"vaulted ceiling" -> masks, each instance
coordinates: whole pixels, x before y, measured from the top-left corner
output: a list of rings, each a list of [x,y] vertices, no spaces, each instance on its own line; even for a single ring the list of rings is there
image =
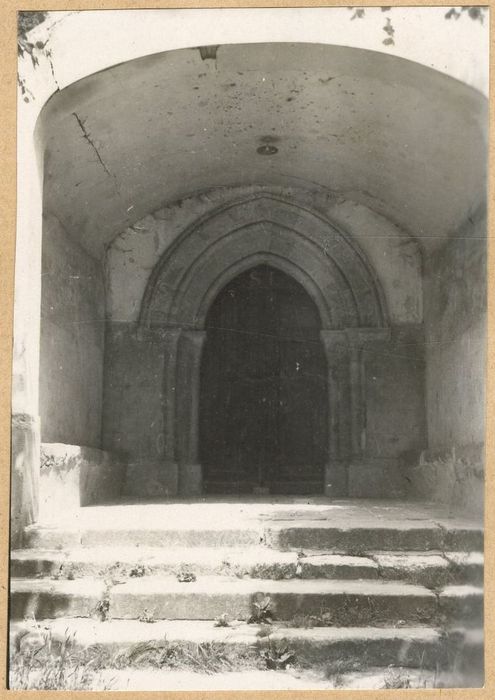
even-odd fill
[[[124,63],[83,79],[55,94],[43,109],[38,126],[45,162],[45,206],[88,251],[98,257],[115,235],[150,212],[194,192],[220,186],[266,184],[321,186],[364,204],[381,213],[421,241],[426,253],[442,243],[485,199],[487,101],[481,94],[456,80],[406,60],[364,50],[316,44],[248,44],[171,51]]]

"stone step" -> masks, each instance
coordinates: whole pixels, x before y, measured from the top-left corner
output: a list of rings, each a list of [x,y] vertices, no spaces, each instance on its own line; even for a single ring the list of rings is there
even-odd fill
[[[15,577],[50,577],[65,579],[96,576],[116,578],[140,577],[144,575],[175,574],[184,563],[197,575],[214,575],[274,579],[288,579],[292,578],[373,579],[399,580],[435,588],[448,583],[481,583],[483,578],[483,555],[479,553],[368,552],[366,556],[351,556],[308,550],[300,557],[295,551],[281,552],[264,547],[226,548],[192,547],[186,550],[181,548],[135,547],[79,547],[65,551],[29,549],[15,550],[11,553],[11,575]]]
[[[402,682],[407,688],[434,688],[436,676],[434,671],[411,668],[389,669],[378,668],[363,672],[336,673],[327,677],[324,673],[316,674],[314,672],[289,669],[288,671],[250,670],[223,672],[217,674],[195,673],[188,671],[145,669],[116,671],[110,670],[101,673],[99,683],[94,690],[103,690],[117,688],[129,691],[175,691],[186,692],[245,691],[250,693],[254,691],[293,691],[292,698],[295,692],[313,691],[350,690],[377,690],[391,687],[390,683]]]
[[[484,556],[482,552],[446,552],[445,556],[448,560],[454,572],[454,580],[456,577],[455,572],[460,573],[461,577],[465,582],[469,582],[474,584],[483,585],[484,577]]]
[[[350,554],[360,554],[372,550],[395,551],[483,551],[483,532],[480,526],[473,525],[453,525],[448,529],[442,526],[416,521],[387,521],[380,525],[373,521],[368,524],[360,523],[357,527],[350,524],[346,526],[336,526],[329,521],[299,520],[296,525],[285,523],[269,524],[264,529],[264,541],[268,546],[282,551],[311,549],[328,550]]]
[[[215,477],[204,482],[204,492],[207,494],[217,495],[221,494],[244,495],[249,498],[248,496],[262,492],[266,495],[278,496],[282,495],[309,496],[316,496],[322,492],[322,478],[317,476],[316,478],[300,480],[291,480],[289,476],[286,480],[272,482],[271,484],[261,490],[255,480],[249,481],[236,481],[225,479]]]
[[[150,576],[130,579],[123,584],[109,585],[100,580],[86,579],[82,585],[81,580],[11,579],[11,614],[14,620],[33,615],[37,619],[63,616],[82,617],[101,615],[115,619],[138,619],[145,614],[151,614],[154,619],[215,619],[225,614],[231,619],[246,620],[251,616],[260,602],[267,596],[270,600],[270,610],[277,620],[305,620],[310,617],[325,620],[334,625],[349,626],[392,623],[400,620],[403,624],[431,623],[440,615],[439,602],[442,597],[421,586],[378,580],[294,580],[236,579],[217,576],[205,576],[191,582],[180,582],[174,577]],[[472,615],[479,612],[479,601],[482,591],[473,587],[456,586],[452,588],[442,610],[450,615]]]
[[[449,666],[453,679],[458,683],[450,682],[451,687],[455,685],[466,687],[479,687],[483,685],[484,674],[485,670],[484,665],[484,632],[482,627],[467,628],[464,624],[459,628],[449,628],[447,637],[448,643],[446,648],[449,661]]]
[[[79,580],[61,580],[55,581],[44,579],[38,580],[34,579],[10,578],[10,619],[15,620],[27,617],[36,619],[45,618],[54,618],[63,616],[74,617],[88,617],[95,613],[101,601],[105,599],[106,586],[104,581],[96,579],[85,579],[83,586]]]
[[[430,552],[426,553],[416,552],[376,552],[371,554],[372,559],[377,565],[380,579],[389,580],[400,580],[423,585],[429,588],[436,588],[455,583],[463,584],[467,583],[483,585],[484,557],[481,552]]]
[[[450,671],[440,672],[423,668],[392,666],[388,668],[379,667],[361,671],[328,671],[320,668],[318,673],[308,669],[290,669],[282,671],[256,670],[226,671],[213,674],[161,668],[132,669],[120,670],[109,669],[102,671],[98,676],[93,690],[156,691],[204,692],[227,691],[260,691],[298,691],[302,692],[307,691],[355,690],[360,691],[367,690],[371,691],[401,689],[414,690],[453,688],[482,688],[484,684],[483,676],[468,674],[462,675],[454,674]],[[290,698],[298,698],[293,692]],[[406,699],[410,695],[402,694]],[[325,697],[321,691],[320,697]]]
[[[442,618],[450,628],[457,623],[461,624],[466,628],[477,628],[482,625],[484,608],[483,591],[481,587],[470,585],[451,585],[443,588],[439,597],[439,611]]]
[[[65,551],[32,549],[14,550],[11,555],[11,575],[18,577],[32,577],[49,576],[59,578],[76,578],[90,576],[136,578],[144,575],[175,574],[185,565],[197,575],[216,575],[240,578],[288,579],[293,578],[378,578],[378,566],[372,559],[365,557],[356,557],[316,552],[299,559],[297,552],[282,552],[259,546],[240,549],[228,548],[194,547],[189,548],[101,547],[81,547]]]
[[[322,550],[349,555],[358,555],[375,550],[394,551],[483,551],[483,533],[481,528],[473,524],[452,525],[448,528],[432,523],[410,520],[398,521],[392,520],[379,523],[374,519],[368,523],[337,525],[328,520],[309,519],[259,520],[252,519],[240,520],[237,526],[221,524],[214,528],[211,523],[199,528],[194,517],[177,526],[149,527],[144,523],[138,528],[139,521],[117,527],[99,525],[97,519],[90,526],[70,527],[33,525],[25,528],[23,545],[28,548],[63,549],[79,546],[121,546],[168,547],[239,547],[263,544],[270,548],[282,551],[313,550]]]
[[[53,647],[72,637],[77,648],[98,647],[100,665],[121,665],[124,660],[146,663],[146,652],[149,663],[153,663],[153,654],[148,653],[153,649],[162,651],[165,645],[173,646],[179,644],[182,649],[191,649],[196,645],[221,645],[231,650],[260,650],[286,645],[295,655],[298,665],[313,667],[321,663],[341,668],[343,659],[347,670],[371,666],[406,666],[420,668],[435,668],[444,661],[443,638],[439,630],[426,627],[358,627],[340,628],[334,627],[292,628],[274,623],[267,632],[266,626],[232,622],[229,627],[215,627],[213,621],[157,621],[153,623],[124,620],[109,620],[104,622],[88,619],[61,618],[56,620],[46,619],[35,623],[19,622],[11,624],[11,637],[14,648],[33,649],[43,644],[48,633]]]
[[[176,528],[140,528],[136,527],[98,528],[95,522],[95,527],[89,528],[67,527],[53,527],[36,524],[28,527],[24,530],[23,545],[27,548],[57,549],[62,550],[82,545],[87,547],[114,546],[176,547],[236,547],[257,545],[262,541],[262,532],[258,526],[246,527],[242,526],[236,527],[200,528],[192,526]]]
[[[410,668],[377,668],[362,672],[336,673],[328,677],[322,669],[318,674],[309,669],[266,670],[246,669],[211,673],[207,671],[199,672],[183,669],[177,670],[173,668],[149,668],[103,669],[95,673],[91,682],[91,690],[96,692],[111,691],[144,692],[193,692],[202,693],[197,697],[206,697],[205,693],[229,692],[278,691],[294,691],[291,697],[296,698],[295,691],[326,691],[347,689],[352,690],[376,690],[393,687],[420,688],[432,688],[439,687],[437,683],[438,674],[433,670]],[[14,682],[9,688],[17,690]],[[88,690],[87,685],[80,690]],[[454,688],[460,684],[454,683]]]

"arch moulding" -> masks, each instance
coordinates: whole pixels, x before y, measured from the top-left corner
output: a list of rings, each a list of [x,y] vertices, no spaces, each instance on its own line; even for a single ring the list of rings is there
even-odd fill
[[[153,271],[144,296],[139,323],[141,328],[180,327],[203,329],[209,304],[224,284],[250,266],[248,258],[278,267],[293,275],[305,288],[318,306],[323,329],[354,327],[382,327],[388,325],[384,297],[374,271],[362,252],[350,238],[334,225],[317,214],[294,203],[266,193],[261,193],[216,209],[184,231],[168,248]]]
[[[314,301],[320,316],[322,342],[328,365],[329,427],[328,462],[322,491],[330,495],[345,495],[347,488],[347,471],[350,461],[359,458],[365,446],[364,368],[363,349],[388,339],[388,323],[383,294],[373,269],[353,241],[336,227],[316,213],[274,196],[263,193],[219,208],[184,231],[170,246],[153,271],[144,296],[139,321],[139,332],[144,338],[150,334],[163,348],[164,366],[163,403],[165,434],[165,468],[177,470],[179,492],[186,497],[202,493],[202,472],[199,455],[199,399],[201,355],[206,334],[205,327],[208,310],[221,289],[239,274],[259,264],[266,264],[284,271],[301,284]]]

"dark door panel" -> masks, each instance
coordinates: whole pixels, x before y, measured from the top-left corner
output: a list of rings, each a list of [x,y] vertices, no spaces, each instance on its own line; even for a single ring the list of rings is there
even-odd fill
[[[319,335],[319,316],[314,303],[301,286],[286,274],[267,266],[259,266],[242,274],[224,288],[211,307],[207,321],[207,335],[201,369],[200,432],[200,452],[208,492],[250,493],[255,486],[267,486],[274,493],[316,493],[322,491],[323,469],[327,453],[327,400],[326,363]]]

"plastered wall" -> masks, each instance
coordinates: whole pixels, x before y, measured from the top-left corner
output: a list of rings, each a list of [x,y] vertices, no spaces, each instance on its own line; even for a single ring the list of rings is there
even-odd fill
[[[452,238],[442,250],[426,259],[425,270],[425,322],[427,369],[428,425],[429,441],[431,448],[442,448],[482,443],[484,434],[485,333],[486,317],[486,290],[485,286],[486,268],[486,222],[479,219],[469,223]],[[445,410],[454,406],[455,410]]]
[[[104,284],[101,264],[94,259],[73,240],[54,217],[46,215],[44,222],[42,252],[42,281],[40,373],[40,402],[41,442],[100,447],[104,335]]]
[[[481,515],[483,506],[486,352],[486,218],[481,210],[469,218],[464,227],[455,233],[443,248],[426,259],[424,288],[425,308],[425,339],[428,448],[415,470],[413,482],[415,493],[448,503],[454,508]]]

